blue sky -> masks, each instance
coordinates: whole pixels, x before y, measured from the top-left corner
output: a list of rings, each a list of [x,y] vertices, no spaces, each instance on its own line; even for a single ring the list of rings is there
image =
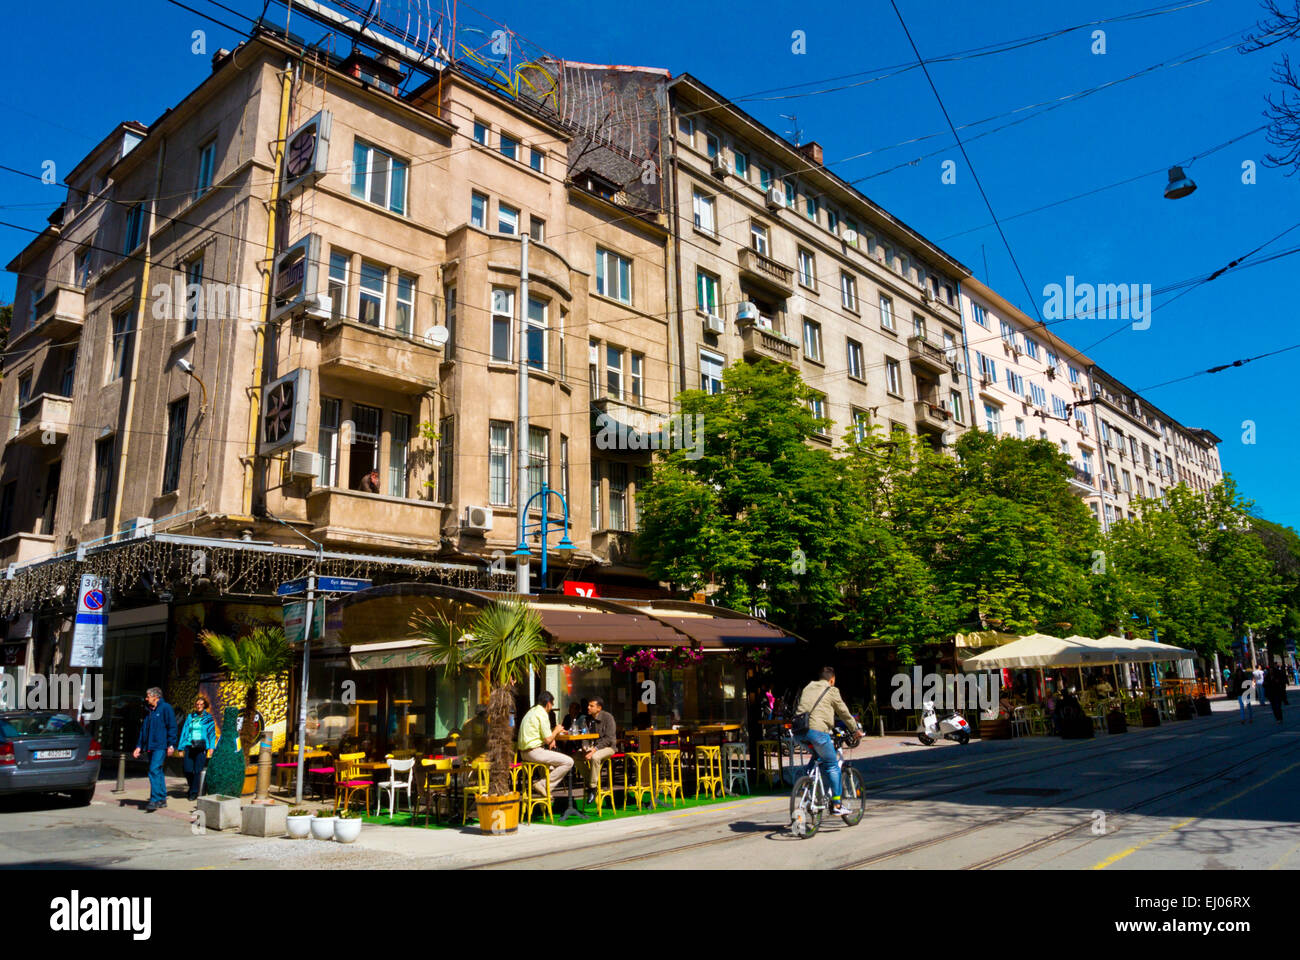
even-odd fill
[[[949,134],[901,147],[894,144],[947,130],[942,112],[920,70],[862,84],[915,58],[887,0],[797,7],[758,0],[703,16],[699,3],[659,0],[648,8],[593,18],[590,3],[561,0],[547,4],[479,0],[479,8],[554,55],[581,61],[646,65],[692,73],[781,133],[794,126],[780,115],[796,115],[804,137],[822,143],[827,165],[890,211],[940,245],[1032,316],[1050,282],[1149,283],[1155,289],[1210,273],[1300,222],[1300,181],[1264,164],[1265,136],[1259,132],[1187,166],[1200,189],[1181,201],[1163,199],[1163,172],[1025,217],[1014,215],[1187,159],[1261,126],[1275,50],[1243,56],[1232,49],[1120,83],[969,143],[967,150],[1029,285],[1027,295],[958,149]],[[1292,384],[1300,350],[1145,392],[1165,381],[1300,342],[1289,282],[1300,276],[1300,254],[1227,274],[1154,311],[1149,330],[1125,329],[1088,351],[1099,364],[1182,422],[1218,433],[1223,464],[1263,515],[1300,528],[1295,484],[1297,393]],[[61,176],[120,119],[151,122],[204,77],[212,50],[237,43],[237,35],[163,0],[118,4],[49,1],[10,10],[10,73],[0,104],[21,135],[0,148],[0,163],[39,174],[42,162],[53,159]],[[1090,27],[1004,53],[931,65],[931,75],[955,124],[967,123],[1065,96],[1230,43],[1255,24],[1259,8],[1240,0],[1210,0],[1167,15]],[[928,59],[1153,7],[1158,0],[1068,2],[897,0],[920,52]],[[37,228],[59,201],[58,188],[0,171],[0,220]],[[1083,350],[1123,325],[1121,321],[1081,318],[1054,324],[1055,331]],[[0,226],[6,261],[32,235]],[[248,23],[204,0],[186,4],[234,25]],[[1300,244],[1299,227],[1262,250],[1261,257]],[[263,5],[255,0],[222,0],[228,7],[256,17]],[[966,138],[1034,112],[1025,111],[963,132]],[[207,56],[190,52],[195,29],[206,30]],[[956,162],[956,184],[942,183],[943,161]],[[1256,184],[1242,183],[1243,162],[1256,161]],[[13,297],[13,276],[0,278],[0,300]],[[1105,54],[1094,53],[1093,29],[1105,30]],[[805,32],[806,53],[793,53],[793,31]],[[1254,423],[1254,443],[1243,442],[1246,420]]]

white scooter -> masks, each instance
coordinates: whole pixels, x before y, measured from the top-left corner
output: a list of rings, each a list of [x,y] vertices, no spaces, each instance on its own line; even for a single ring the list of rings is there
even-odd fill
[[[920,726],[917,731],[918,740],[925,745],[933,745],[940,738],[953,740],[962,745],[966,745],[970,738],[970,726],[966,719],[954,710],[951,715],[941,721],[937,718],[933,701],[927,700],[923,706]]]

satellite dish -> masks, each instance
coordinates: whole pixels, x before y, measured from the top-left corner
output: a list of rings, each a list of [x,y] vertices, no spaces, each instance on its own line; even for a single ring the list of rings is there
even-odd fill
[[[440,347],[446,344],[450,338],[450,330],[445,326],[439,325],[430,328],[426,331],[425,336],[426,341]]]

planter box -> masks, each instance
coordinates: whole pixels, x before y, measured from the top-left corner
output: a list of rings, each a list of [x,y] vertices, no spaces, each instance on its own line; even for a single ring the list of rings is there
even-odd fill
[[[1158,710],[1153,706],[1148,706],[1141,709],[1141,723],[1142,727],[1157,727],[1161,724]]]
[[[252,804],[243,807],[241,811],[242,822],[241,833],[259,837],[283,836],[287,828],[287,807],[281,804]]]
[[[1202,716],[1210,716],[1212,713],[1211,704],[1208,698],[1202,697],[1194,701],[1197,715]]]
[[[1007,718],[989,719],[981,718],[979,725],[979,737],[983,740],[1010,739],[1012,735],[1010,722]]]
[[[202,823],[206,829],[217,830],[238,829],[242,826],[241,805],[239,798],[216,795],[198,798],[196,808],[202,818]]]
[[[498,796],[480,795],[477,799],[477,810],[481,833],[493,835],[505,835],[517,833],[519,808],[519,794],[514,793]]]
[[[1122,711],[1117,710],[1113,710],[1108,713],[1106,718],[1108,734],[1122,734],[1127,732],[1127,721],[1125,716]]]

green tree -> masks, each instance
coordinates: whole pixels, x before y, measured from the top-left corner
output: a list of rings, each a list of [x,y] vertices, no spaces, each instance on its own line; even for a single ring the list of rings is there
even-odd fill
[[[259,682],[276,677],[288,670],[292,663],[292,654],[282,629],[278,627],[256,627],[237,640],[210,630],[201,631],[199,637],[206,649],[223,667],[230,679],[246,685],[247,689],[240,740],[242,749],[246,755],[259,734],[254,718],[257,712]]]
[[[1292,528],[1253,516],[1250,521],[1254,533],[1260,540],[1269,558],[1280,587],[1278,600],[1280,612],[1275,625],[1263,628],[1262,635],[1273,653],[1283,653],[1286,639],[1300,639],[1300,535]]]
[[[0,304],[0,348],[7,348],[11,327],[13,312],[13,303],[8,304]]]

